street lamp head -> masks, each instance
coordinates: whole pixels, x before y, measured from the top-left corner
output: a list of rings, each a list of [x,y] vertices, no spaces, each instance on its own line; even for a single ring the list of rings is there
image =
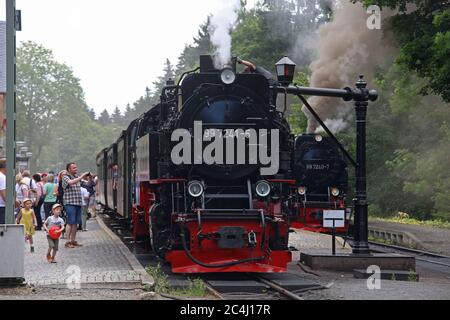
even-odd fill
[[[293,81],[295,72],[296,64],[290,59],[286,56],[276,63],[276,69],[278,80],[283,86],[289,86]]]

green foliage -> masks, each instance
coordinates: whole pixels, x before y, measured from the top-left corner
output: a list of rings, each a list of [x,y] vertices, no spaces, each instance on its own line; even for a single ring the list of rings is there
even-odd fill
[[[206,21],[199,27],[198,34],[193,40],[193,44],[189,45],[186,45],[184,49],[179,58],[178,63],[176,67],[176,80],[179,80],[180,76],[185,72],[195,69],[199,64],[199,55],[212,54],[213,52],[213,46],[211,42],[209,33],[210,21],[210,17],[208,17]]]
[[[376,4],[405,11],[391,19],[390,26],[396,35],[401,49],[396,63],[387,70],[377,70],[375,83],[380,95],[378,101],[369,105],[367,135],[367,155],[369,210],[372,215],[391,216],[400,211],[407,212],[413,219],[450,221],[450,119],[450,107],[445,101],[450,101],[450,7],[448,1],[414,0],[364,0],[365,5]],[[192,43],[185,45],[175,69],[168,59],[162,69],[162,75],[133,103],[117,108],[110,114],[105,110],[97,118],[91,107],[86,105],[79,81],[68,66],[55,61],[50,50],[29,42],[18,48],[18,106],[18,139],[27,141],[34,155],[32,170],[54,170],[58,163],[64,164],[69,161],[78,161],[81,169],[95,170],[95,154],[112,143],[129,123],[158,103],[161,89],[169,78],[178,80],[182,73],[197,67],[200,55],[214,52],[209,35],[210,18],[206,18]],[[295,0],[266,0],[249,10],[244,6],[239,13],[238,23],[232,31],[232,46],[233,54],[271,70],[279,58],[286,54],[290,55],[297,64],[298,73],[293,82],[307,87],[312,53],[301,46],[303,38],[330,19],[332,13],[326,0],[305,1]],[[307,121],[297,100],[291,100],[288,112],[288,120],[295,134],[305,133]],[[353,124],[337,136],[351,154],[355,154],[355,134]],[[349,167],[350,189],[354,182],[354,171]],[[413,3],[418,7],[413,11],[406,11],[406,5]],[[349,124],[354,123],[353,113],[346,119]],[[352,198],[353,190],[349,190],[348,199]],[[437,95],[423,95],[430,92]]]
[[[413,218],[408,218],[392,217],[390,218],[376,218],[375,220],[390,222],[397,223],[412,225],[417,225],[435,227],[447,229],[450,229],[450,221],[438,220],[433,219],[431,220],[420,220]]]
[[[413,282],[418,282],[419,280],[418,281],[418,276],[416,272],[414,270],[410,270],[408,276],[408,281]]]
[[[372,214],[387,216],[403,211],[418,219],[426,219],[437,218],[445,220],[450,220],[450,208],[449,181],[450,163],[447,158],[450,151],[450,143],[448,125],[450,117],[450,108],[438,96],[422,96],[419,89],[424,80],[419,78],[412,72],[397,64],[377,79],[381,95],[379,101],[371,105],[369,112],[370,124],[368,128],[368,189],[370,200],[374,205],[370,208]]]
[[[292,132],[296,135],[306,132],[308,121],[306,117],[302,111],[302,104],[298,103],[294,103],[290,105],[290,112],[288,117],[288,121],[291,127]],[[294,79],[294,84],[301,86],[309,86],[309,81],[307,72],[299,71]]]
[[[101,116],[102,124],[96,121],[92,109],[86,106],[83,90],[80,85],[80,81],[74,75],[70,67],[55,61],[52,52],[42,46],[32,42],[25,42],[17,49],[17,130],[18,140],[25,140],[33,154],[31,164],[31,171],[60,170],[64,168],[66,163],[73,161],[77,162],[81,170],[88,170],[95,171],[95,155],[105,146],[111,143],[115,133],[114,129],[108,126],[111,121],[107,112]]]
[[[450,102],[450,59],[447,58],[450,56],[450,2],[446,1],[416,0],[358,0],[366,5],[374,4],[393,9],[397,8],[402,12],[390,18],[391,28],[394,32],[401,47],[401,51],[397,60],[400,64],[415,72],[421,77],[427,80],[426,84],[422,87],[421,94],[433,93],[441,96],[445,101]],[[415,10],[407,7],[408,4],[416,6]]]
[[[163,272],[160,263],[155,267],[147,267],[146,270],[149,275],[154,279],[155,283],[155,292],[161,294],[167,294],[172,296],[187,297],[192,297],[190,298],[199,297],[204,297],[206,294],[206,286],[202,279],[196,278],[193,279],[189,278],[188,287],[178,288],[171,288],[169,283],[167,274]]]
[[[155,267],[146,267],[146,271],[153,279],[155,283],[155,287],[154,289],[156,293],[168,293],[169,291],[169,284],[167,275],[163,272],[160,264],[158,263],[159,264]]]

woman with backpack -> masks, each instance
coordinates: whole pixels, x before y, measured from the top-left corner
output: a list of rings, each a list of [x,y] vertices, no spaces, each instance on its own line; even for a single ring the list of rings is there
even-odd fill
[[[33,191],[35,195],[35,197],[33,205],[33,209],[35,213],[37,221],[37,226],[36,230],[42,230],[42,225],[41,208],[44,202],[45,195],[44,194],[44,185],[40,174],[36,174],[32,176],[35,183],[35,189],[29,192]]]
[[[16,184],[15,188],[16,194],[16,214],[19,212],[23,203],[24,199],[27,199],[29,196],[29,188],[27,184],[25,182],[22,175],[20,173],[16,175]]]

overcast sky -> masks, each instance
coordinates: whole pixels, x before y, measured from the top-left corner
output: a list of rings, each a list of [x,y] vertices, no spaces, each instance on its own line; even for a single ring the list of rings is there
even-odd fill
[[[145,93],[145,89],[161,74],[165,59],[169,58],[175,66],[185,43],[191,43],[198,30],[199,25],[205,21],[208,14],[216,12],[228,0],[166,0],[162,1],[146,0],[16,0],[17,8],[22,10],[22,31],[17,34],[17,42],[30,40],[39,43],[52,50],[57,60],[72,67],[76,76],[81,79],[81,83],[84,90],[87,104],[95,109],[97,115],[104,109],[111,111],[117,106],[123,110],[127,103],[132,103]],[[4,0],[0,0],[0,19],[4,16]],[[253,3],[257,0],[253,0],[248,3]]]

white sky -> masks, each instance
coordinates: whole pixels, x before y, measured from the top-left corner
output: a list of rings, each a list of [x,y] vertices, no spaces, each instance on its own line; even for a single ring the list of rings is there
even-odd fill
[[[16,0],[16,8],[22,11],[22,31],[17,33],[18,46],[21,41],[32,40],[52,50],[56,59],[72,67],[76,76],[81,79],[87,104],[95,109],[98,115],[104,108],[111,112],[117,105],[122,111],[128,103],[132,103],[145,93],[145,87],[150,85],[161,74],[164,63],[168,57],[175,66],[185,43],[191,43],[198,30],[199,25],[205,21],[208,14],[216,12],[228,0],[166,0],[162,1],[144,0]],[[0,19],[4,17],[4,0],[0,0]],[[257,0],[250,0],[252,5]]]

